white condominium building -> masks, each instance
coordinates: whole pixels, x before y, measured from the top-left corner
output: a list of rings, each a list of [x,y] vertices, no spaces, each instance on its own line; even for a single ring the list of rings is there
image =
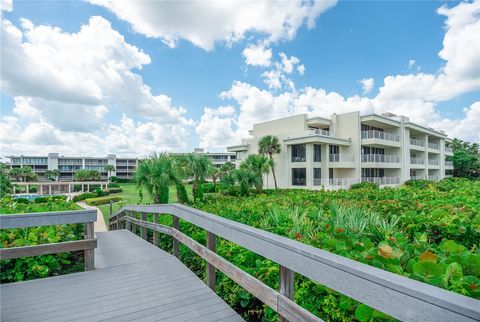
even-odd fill
[[[59,170],[59,181],[72,181],[76,172],[82,169],[99,171],[102,180],[106,180],[109,174],[105,167],[112,164],[116,170],[110,172],[110,176],[115,176],[122,179],[133,179],[138,163],[138,159],[134,158],[118,158],[113,154],[103,157],[69,157],[61,156],[57,153],[49,153],[48,156],[8,156],[11,168],[20,168],[24,166],[30,166],[38,176],[38,181],[46,180],[45,173],[48,170]]]
[[[352,184],[367,181],[381,185],[397,185],[411,179],[421,179],[438,180],[451,175],[453,170],[453,163],[449,160],[454,153],[447,145],[449,141],[445,133],[410,122],[408,118],[388,113],[380,115],[361,115],[358,111],[344,114],[333,114],[330,118],[316,117],[309,117],[305,114],[254,124],[249,137],[243,139],[241,145],[228,147],[228,151],[237,153],[237,165],[250,154],[258,154],[258,140],[266,135],[277,136],[281,145],[281,153],[275,155],[275,170],[278,186],[282,188],[306,188],[310,189],[347,187]],[[264,180],[264,184],[268,189],[273,187],[273,177],[270,173]]]

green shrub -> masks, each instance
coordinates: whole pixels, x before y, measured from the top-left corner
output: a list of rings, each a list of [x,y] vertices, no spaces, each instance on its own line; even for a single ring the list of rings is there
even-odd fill
[[[405,185],[410,187],[420,189],[424,189],[428,188],[431,183],[429,180],[423,179],[419,179],[417,180],[413,179],[405,182]]]
[[[67,196],[63,195],[54,195],[52,196],[38,197],[34,199],[34,203],[41,204],[41,203],[54,202],[64,202],[67,200]]]
[[[216,187],[217,186],[212,183],[204,183],[203,186],[203,192],[206,193],[214,193],[216,188]]]
[[[36,187],[30,187],[29,189],[29,193],[37,193],[37,191],[38,191]]]
[[[120,185],[118,183],[112,182],[110,183],[108,183],[108,187],[109,189],[112,188],[120,188]]]
[[[111,176],[109,179],[109,180],[111,183],[116,182],[118,182],[118,178],[115,176]]]
[[[108,204],[112,201],[113,202],[117,202],[121,200],[122,200],[122,198],[117,196],[107,196],[103,197],[93,198],[85,199],[85,201],[86,203],[91,206],[95,206],[99,205]]]
[[[350,189],[352,190],[361,189],[377,189],[380,187],[376,184],[371,182],[360,182],[362,183],[358,183],[351,185]]]
[[[29,199],[23,198],[17,198],[16,197],[15,202],[22,204],[26,204],[30,203]]]
[[[109,188],[108,191],[110,194],[115,193],[120,193],[124,190],[121,188],[117,188],[111,187],[113,188]]]
[[[89,198],[93,198],[98,197],[96,193],[94,192],[87,192],[73,197],[73,201],[76,202],[84,200]]]
[[[131,179],[117,178],[116,182],[121,183],[130,183],[135,182],[133,181],[135,180]]]

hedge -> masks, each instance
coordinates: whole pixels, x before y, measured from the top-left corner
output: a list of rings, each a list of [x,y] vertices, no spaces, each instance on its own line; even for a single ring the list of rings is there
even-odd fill
[[[120,193],[124,190],[121,188],[109,188],[108,190],[110,194],[115,193]]]
[[[87,192],[73,197],[73,202],[76,202],[84,200],[89,198],[93,198],[97,197],[97,194],[94,192]]]
[[[85,200],[85,201],[88,205],[93,206],[101,205],[105,204],[109,204],[111,201],[116,202],[117,202],[123,199],[122,198],[117,196],[105,196],[107,197],[91,198]]]
[[[110,183],[108,183],[108,187],[109,189],[112,188],[120,188],[120,185],[118,183],[112,182]]]

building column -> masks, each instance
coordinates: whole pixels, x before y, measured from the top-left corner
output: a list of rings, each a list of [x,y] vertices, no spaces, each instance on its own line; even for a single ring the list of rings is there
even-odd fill
[[[425,148],[424,152],[425,156],[424,158],[425,162],[425,175],[427,180],[429,175],[428,164],[428,158],[429,160],[428,151],[428,142],[429,142],[428,138],[428,134],[425,134]]]
[[[314,185],[313,178],[313,144],[306,144],[306,187],[311,189]]]
[[[328,169],[328,157],[329,159],[328,152],[328,144],[322,144],[321,147],[321,178],[325,185],[328,185],[328,174],[329,176]]]
[[[90,192],[89,186],[91,185],[87,184],[87,192]]]
[[[49,195],[51,195],[51,184],[48,185],[49,189]]]
[[[69,188],[68,189],[69,193],[72,193],[72,184],[69,183],[68,186]]]
[[[27,183],[26,188],[27,195],[29,192],[29,186]]]

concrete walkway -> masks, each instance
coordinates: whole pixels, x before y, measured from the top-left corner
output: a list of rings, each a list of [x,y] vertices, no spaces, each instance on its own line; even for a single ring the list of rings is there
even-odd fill
[[[108,231],[103,215],[101,211],[98,207],[92,206],[87,205],[85,202],[76,202],[78,203],[76,204],[85,209],[93,209],[97,210],[97,220],[94,224],[94,232],[104,232]]]

